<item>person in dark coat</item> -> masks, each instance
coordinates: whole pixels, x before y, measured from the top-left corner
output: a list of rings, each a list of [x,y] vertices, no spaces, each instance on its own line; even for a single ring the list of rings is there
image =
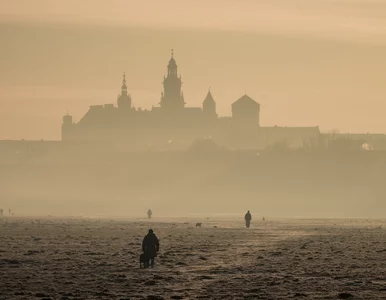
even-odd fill
[[[149,219],[151,219],[152,215],[152,212],[150,208],[147,213]]]
[[[159,250],[159,241],[155,234],[154,234],[152,228],[151,230],[150,228],[148,233],[144,238],[142,244],[142,249],[146,256],[147,257],[149,258],[150,262],[150,266],[153,267],[154,265],[154,259],[157,255],[157,253]]]
[[[246,228],[250,228],[250,224],[252,217],[250,212],[249,209],[245,216]]]

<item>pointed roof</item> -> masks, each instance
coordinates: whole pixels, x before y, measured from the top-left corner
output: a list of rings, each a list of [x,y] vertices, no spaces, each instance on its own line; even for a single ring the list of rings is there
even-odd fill
[[[170,67],[171,66],[176,66],[176,62],[174,58],[174,51],[175,50],[171,49],[171,60],[170,58],[169,62],[168,66]]]
[[[122,90],[123,89],[127,89],[126,82],[125,73],[123,73]]]
[[[209,102],[215,103],[214,99],[211,93],[210,88],[209,90],[206,97],[204,101],[204,103],[211,103]]]
[[[254,100],[246,94],[234,102],[233,101],[232,106],[237,105],[245,105],[243,104],[251,105],[251,104],[256,106],[260,106],[260,104]]]

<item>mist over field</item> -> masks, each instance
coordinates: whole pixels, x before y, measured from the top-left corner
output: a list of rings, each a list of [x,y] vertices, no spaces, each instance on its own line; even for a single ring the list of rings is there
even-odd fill
[[[0,299],[222,299],[385,299],[386,205],[386,84],[386,0],[91,0],[0,0]]]
[[[258,155],[254,152],[244,152],[192,153],[188,151],[167,153],[117,153],[109,155],[102,154],[98,155],[84,154],[74,158],[63,155],[59,157],[38,157],[28,163],[3,164],[0,173],[2,183],[2,202],[4,207],[12,207],[18,215],[96,216],[143,217],[149,207],[159,217],[186,217],[197,214],[203,217],[219,215],[242,215],[245,210],[250,209],[256,216],[302,218],[306,217],[327,218],[372,218],[383,217],[385,191],[383,185],[386,160],[383,152],[362,153],[304,152],[300,151],[281,153],[264,152]]]
[[[0,138],[6,140],[60,140],[62,116],[69,112],[77,123],[92,105],[115,103],[121,85],[122,73],[126,73],[127,89],[136,108],[149,109],[160,104],[161,84],[172,47],[182,76],[185,100],[188,106],[201,106],[209,87],[213,94],[219,116],[230,116],[232,103],[246,92],[261,105],[261,126],[318,126],[322,132],[333,130],[355,133],[384,133],[386,126],[384,112],[386,62],[384,54],[386,45],[386,1],[374,1],[284,1],[161,1],[93,1],[92,5],[83,1],[1,1],[0,24],[1,61],[0,76]],[[27,162],[20,162],[19,146],[3,152],[0,174],[2,180],[1,193],[3,205],[16,207],[19,213],[48,214],[140,214],[151,205],[162,215],[186,214],[237,213],[252,208],[262,215],[301,217],[368,217],[382,215],[384,193],[381,181],[385,161],[383,152],[350,154],[290,153],[256,155],[262,149],[246,153],[230,151],[194,156],[186,149],[177,153],[106,153],[102,155],[69,153],[52,150]]]

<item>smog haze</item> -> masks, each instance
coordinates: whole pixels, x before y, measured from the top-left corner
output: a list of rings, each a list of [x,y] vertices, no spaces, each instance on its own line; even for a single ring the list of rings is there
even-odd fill
[[[265,126],[318,126],[325,132],[336,129],[342,132],[361,133],[384,133],[386,126],[385,112],[386,42],[386,2],[381,0],[351,1],[341,0],[285,1],[281,0],[267,1],[201,1],[127,1],[121,0],[103,1],[11,0],[0,0],[0,7],[0,92],[0,139],[60,140],[61,117],[69,111],[77,122],[93,104],[115,103],[120,88],[122,72],[126,72],[127,84],[134,106],[149,109],[160,102],[162,78],[166,72],[166,60],[172,47],[175,51],[183,83],[185,99],[192,106],[200,106],[210,86],[216,97],[218,115],[231,116],[230,105],[245,91],[262,106],[261,123]]]

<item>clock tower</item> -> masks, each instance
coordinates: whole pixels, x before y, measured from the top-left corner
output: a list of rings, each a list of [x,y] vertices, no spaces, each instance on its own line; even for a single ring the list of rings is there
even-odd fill
[[[167,75],[164,79],[163,83],[164,91],[162,95],[160,104],[163,111],[177,111],[183,109],[185,105],[184,99],[181,87],[182,83],[181,76],[177,76],[177,65],[174,56],[173,50],[172,48],[171,58],[168,64],[167,69]]]

